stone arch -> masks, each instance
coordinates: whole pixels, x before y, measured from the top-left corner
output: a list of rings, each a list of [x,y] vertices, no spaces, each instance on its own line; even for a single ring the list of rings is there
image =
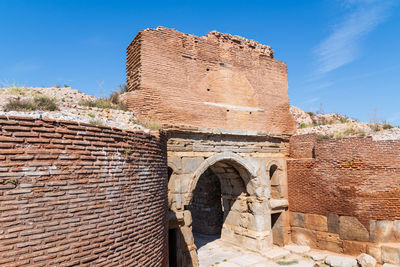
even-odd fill
[[[175,171],[179,170],[179,166],[173,161],[169,161],[168,159],[168,168],[172,169],[173,172],[177,172]]]
[[[247,160],[234,153],[228,152],[223,152],[206,159],[199,166],[193,174],[189,194],[185,200],[185,210],[190,211],[192,218],[192,232],[196,233],[194,240],[196,241],[196,234],[216,234],[219,231],[221,239],[226,242],[235,243],[242,243],[254,250],[260,250],[269,246],[272,241],[268,236],[270,226],[269,221],[268,204],[266,198],[257,197],[253,190],[248,190],[254,185],[251,185],[257,177],[257,169]],[[217,200],[222,206],[222,219],[216,219],[221,213],[214,209],[218,206]],[[219,190],[219,197],[213,193],[218,186]]]
[[[190,202],[192,197],[192,193],[196,186],[201,175],[209,168],[218,162],[223,161],[227,161],[239,172],[240,176],[245,184],[246,184],[253,178],[257,176],[257,172],[255,167],[248,161],[242,157],[234,153],[230,152],[223,152],[214,155],[210,157],[203,161],[195,171],[192,176],[192,177],[189,189],[189,194],[185,201],[185,205],[188,205]]]

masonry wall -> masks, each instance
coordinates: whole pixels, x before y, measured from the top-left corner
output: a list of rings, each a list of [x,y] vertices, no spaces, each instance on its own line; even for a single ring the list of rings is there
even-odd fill
[[[118,129],[66,121],[0,116],[0,266],[68,266],[89,264],[95,266],[163,266],[166,261],[167,170],[166,155],[166,137],[157,131],[151,133],[124,131]]]
[[[212,32],[203,37],[199,37],[179,32],[173,29],[159,27],[155,29],[149,29],[139,32],[127,50],[127,82],[129,93],[127,100],[129,109],[133,110],[138,118],[143,121],[155,121],[162,124],[187,125],[205,128],[215,128],[263,131],[276,134],[291,133],[295,130],[295,123],[289,111],[288,89],[286,64],[275,59],[271,48],[251,40],[236,36]]]
[[[316,135],[304,135],[302,136],[293,136],[290,141],[290,152],[291,158],[287,161],[288,172],[289,209],[291,213],[292,241],[299,243],[306,243],[311,246],[349,254],[355,254],[365,252],[372,254],[381,262],[400,264],[400,140],[375,141],[370,138],[353,138],[317,140]]]
[[[214,134],[210,132],[206,133],[196,132],[198,133],[193,132],[189,134],[185,132],[169,132],[168,147],[168,151],[172,153],[190,152],[205,153],[210,154],[229,151],[230,152],[245,154],[264,153],[287,155],[289,151],[289,144],[288,139],[274,138],[263,135],[254,135]]]

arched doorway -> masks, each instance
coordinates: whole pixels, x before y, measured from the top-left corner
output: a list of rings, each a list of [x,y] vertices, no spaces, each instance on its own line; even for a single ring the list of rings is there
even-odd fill
[[[208,242],[220,238],[224,215],[220,180],[210,167],[201,175],[193,192],[192,200],[187,208],[191,212],[192,218],[192,231],[194,235],[196,245],[198,249]]]
[[[216,163],[208,168],[200,177],[193,191],[192,199],[188,207],[192,215],[192,228],[197,248],[199,248],[208,242],[220,238],[229,239],[232,231],[237,228],[241,227],[240,222],[240,217],[246,205],[247,207],[246,198],[248,196],[244,182],[239,173],[232,165],[229,161],[225,160]]]
[[[234,154],[226,157],[217,156],[211,159],[207,159],[196,171],[193,180],[191,194],[185,208],[191,212],[192,220],[192,230],[195,242],[198,248],[202,246],[208,240],[198,240],[199,236],[203,239],[205,235],[212,236],[211,239],[219,238],[223,241],[234,244],[244,246],[250,249],[262,251],[264,248],[269,247],[272,242],[269,232],[270,226],[269,222],[270,217],[266,198],[255,196],[254,183],[256,176],[253,166],[238,155]]]

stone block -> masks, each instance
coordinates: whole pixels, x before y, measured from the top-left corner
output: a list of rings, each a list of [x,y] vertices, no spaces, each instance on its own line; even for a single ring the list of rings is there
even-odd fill
[[[305,226],[305,217],[303,213],[295,212],[290,212],[290,224],[291,226],[304,228]]]
[[[341,242],[337,242],[322,240],[317,240],[317,248],[322,250],[326,250],[337,253],[343,253],[343,249],[342,244]]]
[[[168,157],[168,166],[174,171],[172,172],[178,173],[181,169],[181,165],[182,159],[179,157]]]
[[[194,245],[194,238],[191,230],[192,229],[187,226],[182,226],[184,227],[179,227],[179,231],[181,235],[182,238],[180,238],[180,249],[183,251],[188,251],[190,250],[190,246]]]
[[[192,216],[190,211],[186,210],[182,213],[184,213],[183,218],[184,216],[184,222],[186,226],[191,226],[192,224]]]
[[[381,247],[375,244],[367,244],[367,254],[371,255],[372,256],[376,259],[378,263],[382,263]]]
[[[190,191],[190,187],[193,180],[192,178],[193,178],[192,174],[182,174],[178,176],[177,175],[175,186],[175,192],[184,193],[189,193]]]
[[[247,212],[249,208],[249,207],[247,203],[246,199],[237,198],[233,203],[231,209],[231,211],[242,212]],[[252,212],[253,214],[257,214],[258,213]]]
[[[371,233],[370,238],[371,242],[400,242],[400,222],[399,220],[393,221],[379,221],[371,220],[370,223],[370,229]]]
[[[325,232],[321,232],[317,231],[316,234],[317,240],[321,240],[326,241],[340,243],[341,241],[341,240],[338,234]]]
[[[305,217],[305,226],[307,229],[326,232],[328,231],[328,226],[327,217],[322,215],[312,214],[306,214]]]
[[[284,199],[272,199],[269,201],[271,209],[283,209],[287,207],[288,207],[288,200]]]
[[[325,260],[325,259],[328,255],[327,253],[321,252],[312,251],[308,253],[307,252],[306,256],[314,260],[315,261],[320,261]]]
[[[243,228],[248,228],[249,230],[258,231],[266,231],[269,224],[268,221],[269,220],[267,216],[263,215],[255,215],[248,213],[247,212],[246,220],[247,218],[246,227]],[[268,231],[269,229],[269,227],[268,227]]]
[[[250,212],[253,214],[261,215],[265,215],[269,214],[268,207],[267,209],[267,204],[264,202],[257,201],[253,199],[252,199],[249,201],[248,199],[247,203],[249,211]]]
[[[331,255],[326,258],[325,263],[333,267],[357,267],[357,260],[351,257],[341,256],[335,256]]]
[[[315,232],[312,231],[307,229],[295,227],[292,227],[291,238],[292,238],[292,242],[298,245],[302,245],[307,246],[314,248],[318,247],[316,246],[317,242]]]
[[[204,160],[204,158],[200,157],[184,157],[182,160],[182,172],[185,173],[193,173],[200,165]]]
[[[338,253],[343,253],[343,247],[342,240],[340,239],[338,234],[323,232],[318,232],[317,230],[316,234],[317,242],[317,246],[319,249],[326,250]]]
[[[395,264],[400,265],[400,244],[382,244],[381,248],[382,250],[382,261],[385,263]]]
[[[400,242],[400,220],[395,220],[393,223],[393,233],[394,239],[396,242]]]
[[[327,218],[328,222],[328,232],[333,233],[339,233],[339,216],[335,214],[329,214]]]
[[[373,257],[367,254],[363,253],[357,257],[357,261],[360,266],[361,267],[375,267],[377,262]]]
[[[342,240],[364,241],[365,242],[369,241],[369,233],[365,226],[360,223],[357,218],[349,216],[340,216],[339,219],[339,235]]]
[[[242,223],[242,217],[246,215],[232,210],[227,214],[227,215],[224,221],[224,224],[233,225],[238,225]],[[248,218],[246,218],[248,224]]]
[[[366,253],[366,248],[367,244],[363,242],[362,242],[343,240],[343,251],[345,254],[354,255],[358,255],[362,253]]]

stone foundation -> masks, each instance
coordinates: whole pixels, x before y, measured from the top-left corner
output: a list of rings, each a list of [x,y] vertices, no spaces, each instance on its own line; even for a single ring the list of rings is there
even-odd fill
[[[370,230],[366,229],[355,217],[347,216],[341,216],[334,214],[330,214],[326,216],[314,214],[307,214],[296,212],[290,212],[291,239],[293,243],[323,250],[328,250],[337,253],[342,253],[357,256],[362,253],[366,253],[374,257],[378,263],[382,263],[400,264],[400,221],[378,221],[370,220]]]
[[[400,151],[400,140],[375,141],[370,138],[353,138],[318,140],[315,135],[292,136],[290,143],[290,159],[288,159],[288,170],[291,235],[293,242],[340,253],[355,255],[362,253],[367,253],[375,257],[378,262],[400,264],[399,258],[400,236],[400,161],[398,155]]]

